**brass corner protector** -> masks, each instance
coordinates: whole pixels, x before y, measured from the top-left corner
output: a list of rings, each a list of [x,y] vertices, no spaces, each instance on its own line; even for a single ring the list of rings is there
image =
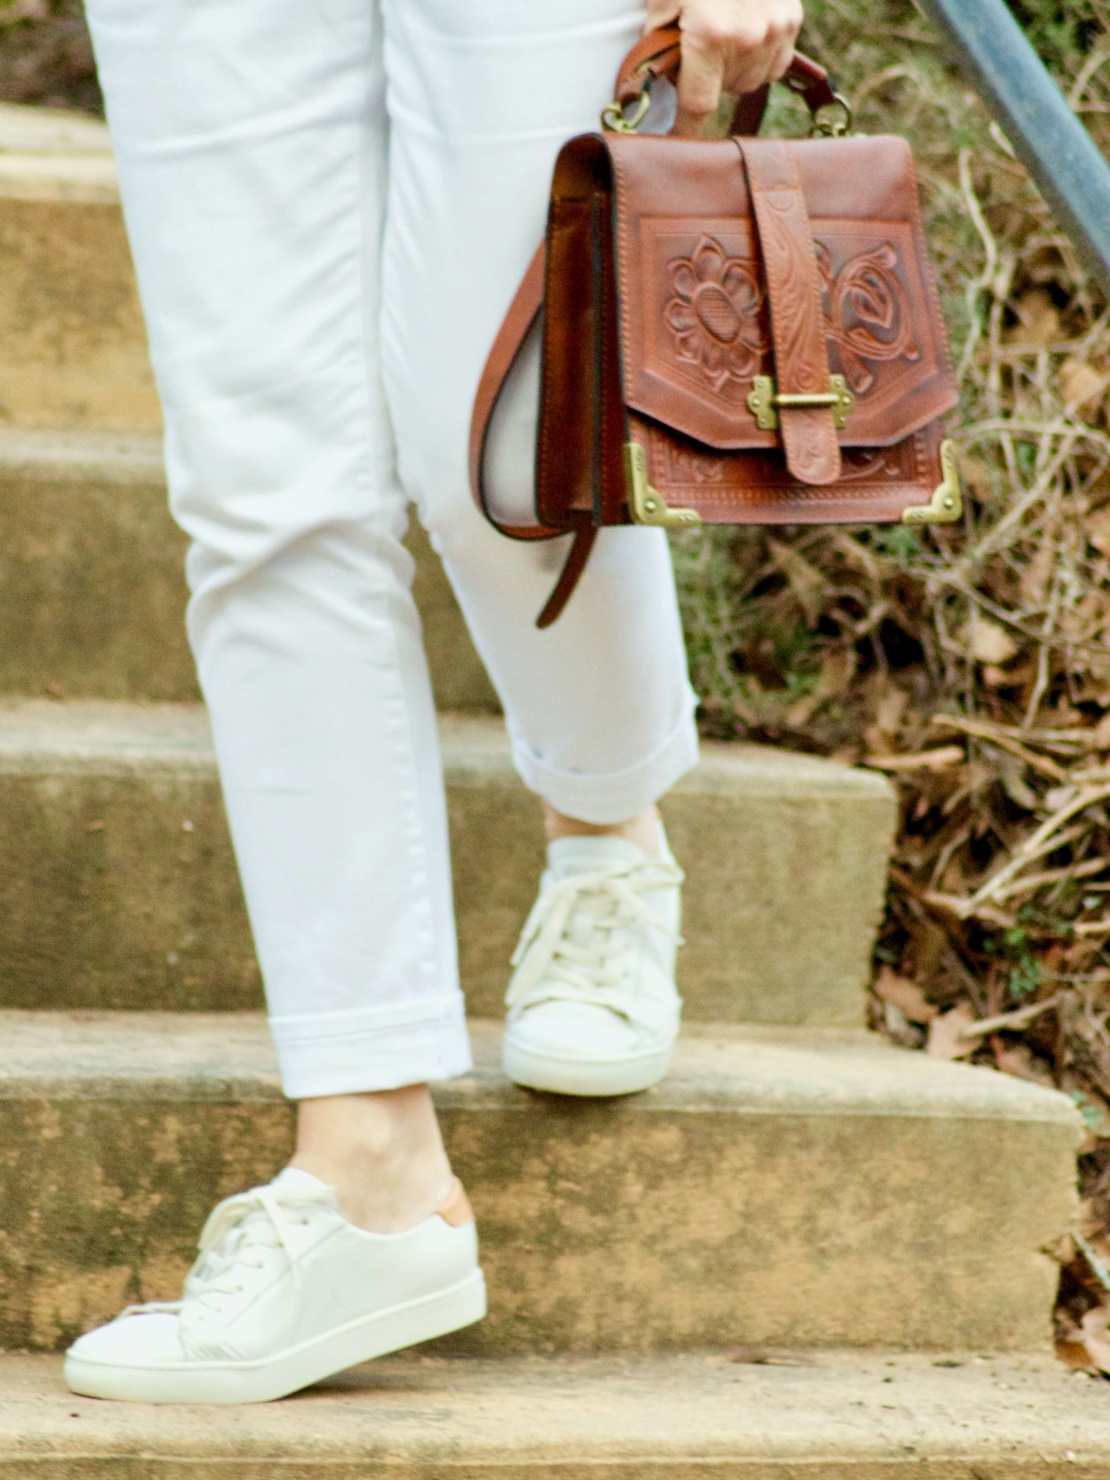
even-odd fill
[[[929,504],[907,507],[902,514],[902,522],[911,525],[954,523],[962,517],[963,503],[954,443],[950,440],[944,440],[939,453],[944,480],[936,489]]]
[[[630,517],[635,524],[668,528],[690,528],[700,526],[702,522],[700,515],[693,509],[669,507],[662,496],[648,481],[646,454],[642,445],[633,440],[624,444],[623,452],[627,507]]]

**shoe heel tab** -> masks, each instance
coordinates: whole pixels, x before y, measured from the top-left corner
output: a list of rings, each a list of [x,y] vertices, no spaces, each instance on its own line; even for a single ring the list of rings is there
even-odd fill
[[[474,1221],[474,1214],[466,1193],[460,1180],[454,1176],[448,1195],[435,1212],[449,1225],[455,1227]]]

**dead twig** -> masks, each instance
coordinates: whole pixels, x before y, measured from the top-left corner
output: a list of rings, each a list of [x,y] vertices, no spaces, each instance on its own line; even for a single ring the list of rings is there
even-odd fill
[[[979,1020],[961,1029],[959,1036],[965,1039],[977,1038],[1004,1031],[1014,1032],[1021,1030],[1046,1013],[1057,1009],[1059,993],[1043,1002],[1032,1004],[1014,1011]]]

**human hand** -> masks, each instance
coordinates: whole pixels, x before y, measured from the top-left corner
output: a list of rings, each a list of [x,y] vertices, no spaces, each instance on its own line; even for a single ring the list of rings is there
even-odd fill
[[[789,67],[803,16],[801,0],[648,0],[645,32],[678,22],[682,32],[681,65],[677,86],[676,134],[695,137],[701,134],[706,121],[716,113],[722,93],[741,95],[752,92],[782,76]]]

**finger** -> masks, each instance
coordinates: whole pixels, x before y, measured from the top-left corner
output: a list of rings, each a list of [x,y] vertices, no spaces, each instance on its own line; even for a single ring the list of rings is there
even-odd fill
[[[784,77],[789,70],[795,54],[795,46],[791,39],[783,43],[774,64],[769,81],[777,81]]]
[[[724,73],[724,86],[727,91],[738,94],[750,93],[769,83],[779,80],[788,70],[794,54],[793,29],[778,37],[769,37],[759,49],[736,48],[731,51]]]
[[[726,54],[720,48],[703,43],[696,34],[683,31],[681,61],[677,84],[676,132],[689,137],[700,133],[704,121],[716,113],[721,97]]]
[[[652,31],[673,24],[679,17],[681,10],[681,5],[673,3],[666,3],[666,0],[648,0],[645,19],[642,34],[647,35]]]

